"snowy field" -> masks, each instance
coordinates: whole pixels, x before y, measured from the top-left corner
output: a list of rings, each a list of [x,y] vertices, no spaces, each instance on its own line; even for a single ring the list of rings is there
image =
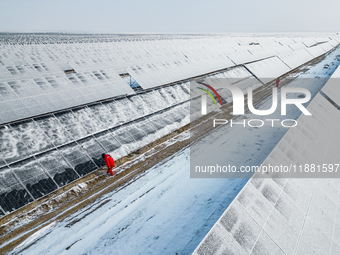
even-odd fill
[[[124,187],[107,194],[94,203],[72,215],[61,222],[53,222],[48,226],[36,233],[15,249],[11,253],[30,254],[191,254],[200,242],[245,184],[248,179],[190,179],[190,148],[185,148],[181,151],[163,161],[143,174],[135,181]],[[275,128],[241,129],[229,131],[224,126],[203,139],[202,144],[213,147],[217,145],[226,153],[225,160],[234,164],[260,165],[264,159],[271,151],[286,132],[287,128],[279,127]],[[302,78],[315,78],[312,83],[305,84],[313,97],[324,85],[325,80],[316,78],[329,78],[339,64],[335,59],[340,50],[336,50],[330,54],[322,61],[301,75]],[[301,112],[293,108],[288,108],[287,118],[296,119]],[[261,108],[266,110],[271,103],[269,99],[263,102]],[[230,142],[217,144],[221,137]],[[295,82],[291,82],[288,86],[297,86]],[[254,118],[250,113],[246,118]],[[325,64],[329,64],[329,68],[324,68]],[[235,131],[238,137],[235,141]],[[183,134],[188,139],[188,133]]]

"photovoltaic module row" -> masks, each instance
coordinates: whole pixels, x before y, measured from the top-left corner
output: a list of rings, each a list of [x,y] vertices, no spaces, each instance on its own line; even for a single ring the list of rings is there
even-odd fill
[[[339,43],[337,38],[323,37],[302,37],[296,38],[276,37],[245,37],[239,38],[224,36],[187,36],[181,35],[145,36],[98,35],[97,37],[92,35],[32,34],[27,35],[19,34],[0,34],[0,123],[6,123],[47,113],[119,96],[136,94],[134,90],[119,76],[125,74],[131,75],[143,89],[152,89],[156,87],[234,66],[245,64],[250,62],[279,57],[288,68],[293,68],[326,52]],[[112,38],[126,38],[120,42],[111,41]],[[36,40],[35,44],[26,44],[24,40]],[[8,43],[9,38],[13,38],[13,43]],[[145,42],[140,38],[148,38]]]
[[[0,203],[3,213],[12,211],[81,177],[104,165],[101,155],[103,153],[110,153],[114,158],[118,159],[175,130],[189,122],[189,107],[187,102],[189,97],[188,84],[180,84],[139,95],[105,102],[87,106],[74,110],[52,114],[42,117],[27,120],[0,127],[1,154],[0,165]]]

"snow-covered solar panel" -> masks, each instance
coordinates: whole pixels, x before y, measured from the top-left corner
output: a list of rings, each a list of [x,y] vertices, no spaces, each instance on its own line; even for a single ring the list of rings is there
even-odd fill
[[[64,144],[74,139],[71,134],[59,120],[55,115],[46,115],[46,116],[35,118],[34,121],[39,127],[40,132],[45,134],[49,139],[54,146],[59,146]]]
[[[123,145],[115,138],[111,132],[106,130],[93,136],[96,138],[96,139],[101,145],[105,150],[105,152],[110,153],[115,159],[120,158],[128,154],[128,148]]]
[[[252,46],[248,46],[247,49],[253,56],[256,60],[262,59],[266,58],[271,57],[273,56],[272,52],[267,49],[260,47],[257,46],[259,45],[254,45]]]
[[[78,141],[77,142],[85,152],[99,168],[105,165],[105,163],[101,155],[105,150],[103,146],[92,136],[85,138]]]
[[[340,138],[336,135],[338,131],[337,127],[340,125],[340,112],[326,99],[319,93],[318,93],[306,109],[313,115],[311,116],[301,115],[297,120],[298,124],[297,127],[290,129],[269,155],[262,165],[271,164],[277,165],[281,164],[286,165],[294,164],[298,165],[311,164],[323,164],[340,163],[336,161],[340,158],[334,153]],[[323,172],[316,171],[307,175],[311,177],[322,177]],[[336,172],[332,173],[329,173],[329,177],[336,176]],[[303,174],[296,173],[296,177],[303,177]],[[284,172],[281,176],[284,177]]]
[[[140,146],[139,142],[135,140],[135,139],[128,131],[125,126],[121,126],[108,130],[113,134],[115,138],[118,142],[128,148],[128,153],[129,153],[139,148],[140,148]]]
[[[0,205],[4,212],[8,213],[21,207],[33,201],[33,198],[17,179],[9,167],[0,168]]]
[[[313,56],[304,49],[302,49],[300,50],[292,51],[292,52],[284,54],[279,55],[278,57],[292,69],[293,69],[313,59]]]
[[[160,119],[162,123],[164,123],[169,131],[169,132],[173,132],[174,131],[180,127],[179,121],[180,119],[178,115],[174,112],[172,108],[170,109],[165,110],[160,113],[159,118]]]
[[[75,142],[66,145],[59,148],[58,149],[61,154],[67,161],[77,173],[79,176],[83,176],[89,173],[98,168],[98,167],[79,145]]]
[[[243,48],[244,49],[239,49],[236,51],[227,53],[228,57],[237,65],[238,65],[249,62],[256,60],[253,56],[251,52]]]
[[[309,48],[306,48],[306,49],[309,53],[313,55],[314,58],[319,56],[325,53],[326,51],[319,45],[315,46]]]
[[[5,160],[7,164],[15,162],[23,159],[30,156],[31,154],[30,150],[27,147],[19,137],[19,135],[9,126],[0,126],[0,146],[2,158]]]
[[[317,42],[317,43],[321,43],[330,41],[330,37],[313,37],[313,40]]]
[[[295,50],[299,50],[304,49],[306,48],[306,44],[305,46],[302,42],[296,42],[298,43],[293,43],[288,45],[291,49],[295,51]]]
[[[135,93],[117,74],[116,79],[109,80],[105,83],[99,83],[99,81],[90,81],[88,85],[85,86],[78,78],[72,77],[68,77],[70,81],[64,79],[59,81],[59,84],[63,84],[63,87],[54,88],[50,83],[57,84],[57,79],[50,79],[49,82],[45,79],[46,77],[33,80],[28,79],[12,82],[8,81],[7,83],[3,82],[0,83],[1,88],[0,93],[3,100],[0,102],[2,123],[12,121],[62,109],[92,102],[116,96]]]
[[[337,40],[333,39],[331,40],[328,41],[328,42],[332,47],[336,47],[339,43]]]
[[[18,162],[10,166],[11,170],[17,177],[20,181],[27,189],[28,192],[36,199],[37,199],[57,189],[58,187],[57,185],[50,177],[45,171],[43,167],[33,158],[30,158],[23,161]]]
[[[127,124],[123,126],[129,134],[130,134],[137,143],[142,147],[151,142],[152,142],[151,138],[147,136],[145,132],[137,125],[136,126],[134,122],[132,122]]]
[[[297,42],[299,41],[295,39],[297,38],[295,37],[291,37],[293,38],[287,37],[277,37],[279,38],[274,38],[274,42],[275,41],[283,45],[287,45],[296,43]]]
[[[16,45],[14,50],[21,47],[24,58],[18,58],[18,54],[11,52],[7,54],[2,54],[1,62],[6,68],[1,68],[0,90],[2,111],[1,116],[2,123],[37,115],[95,101],[126,94],[133,94],[134,92],[120,77],[110,66],[110,61],[106,60],[90,58],[95,54],[104,55],[102,47],[83,44],[76,45],[72,45],[66,48],[61,44],[59,45],[49,45],[49,47],[40,45]],[[59,58],[52,62],[49,53],[52,48]],[[70,60],[73,58],[87,58],[87,61],[80,61]],[[88,55],[79,54],[86,51]],[[99,66],[104,68],[98,70]],[[83,69],[78,67],[83,65]]]
[[[314,38],[304,38],[302,41],[303,44],[307,46],[305,47],[310,47],[318,43],[317,42]]]
[[[282,75],[285,73],[289,72],[291,69],[283,62],[277,57],[274,57],[259,61],[245,65],[251,72],[263,82],[267,82],[269,78],[273,79]]]
[[[292,254],[328,254],[332,245],[331,239],[335,240],[334,231],[339,231],[339,226],[335,220],[334,213],[339,205],[339,179],[330,177],[339,177],[337,172],[319,174],[317,170],[305,172],[303,177],[286,173],[281,174],[277,172],[271,173],[266,176],[257,172],[247,183],[214,225],[193,253],[194,255],[209,254]],[[298,126],[291,128],[281,140],[261,165],[282,166],[312,164],[339,164],[339,157],[336,152],[340,141],[338,136],[332,135],[337,133],[340,122],[340,113],[334,106],[318,93],[308,107],[313,116],[301,115],[298,119]],[[328,238],[329,242],[321,245],[318,241],[321,235]],[[318,179],[314,177],[326,177]]]
[[[151,114],[148,118],[148,120],[155,129],[156,129],[157,135],[161,136],[160,137],[165,135],[170,132],[169,131],[169,130],[166,124],[167,123],[164,123],[160,117],[160,116],[162,113],[160,112],[156,112],[158,113]]]
[[[58,150],[55,149],[48,152],[42,154],[36,157],[37,158],[37,162],[43,167],[54,180],[59,187],[61,187],[79,178],[79,176],[74,170],[70,164],[64,159],[62,155]]]
[[[330,43],[326,42],[327,43],[323,43],[319,45],[322,49],[326,52],[332,49],[333,47]]]
[[[151,141],[154,141],[161,137],[158,133],[157,135],[157,130],[149,121],[149,120],[143,117],[136,120],[134,120],[134,125],[141,130],[149,137]]]
[[[90,133],[86,128],[84,125],[85,123],[81,121],[79,117],[70,110],[54,114],[58,120],[63,126],[71,135],[72,139],[79,139],[86,136],[90,134]]]

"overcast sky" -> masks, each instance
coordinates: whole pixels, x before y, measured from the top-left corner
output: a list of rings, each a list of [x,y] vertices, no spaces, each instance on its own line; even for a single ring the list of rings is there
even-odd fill
[[[142,33],[184,33],[189,32],[194,33],[219,32],[223,33],[236,32],[340,32],[339,16],[340,12],[340,0],[209,0],[124,0],[39,0],[0,0],[0,31],[30,32],[35,31],[57,31],[103,33],[131,33],[135,32]]]

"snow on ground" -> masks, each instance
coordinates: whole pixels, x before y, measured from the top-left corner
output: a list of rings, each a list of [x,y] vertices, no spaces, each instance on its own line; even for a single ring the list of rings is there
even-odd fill
[[[161,162],[122,188],[118,188],[102,197],[97,201],[60,222],[55,222],[36,234],[14,250],[13,253],[28,254],[174,254],[191,254],[196,247],[245,184],[248,179],[228,179],[224,178],[200,179],[190,178],[189,164],[190,148],[185,148],[171,157]],[[204,139],[204,143],[212,146],[219,146],[224,155],[226,161],[240,164],[248,160],[247,165],[259,165],[285,133],[287,128],[278,127],[276,128],[264,127],[250,130],[246,128],[237,130],[237,140],[233,130],[227,130],[227,127],[222,127]],[[324,77],[329,77],[339,63],[332,65],[328,69],[324,69],[325,63],[335,62],[335,55],[340,53],[338,49],[324,60],[301,76],[305,78]],[[324,80],[316,78],[311,82],[305,84],[314,96],[320,88],[320,84]],[[300,112],[293,108],[288,108],[287,118],[297,118]],[[271,100],[267,100],[261,108],[266,109],[271,104]],[[230,142],[216,144],[222,136]],[[292,82],[287,86],[301,86],[301,84]],[[254,118],[250,113],[246,118]]]

